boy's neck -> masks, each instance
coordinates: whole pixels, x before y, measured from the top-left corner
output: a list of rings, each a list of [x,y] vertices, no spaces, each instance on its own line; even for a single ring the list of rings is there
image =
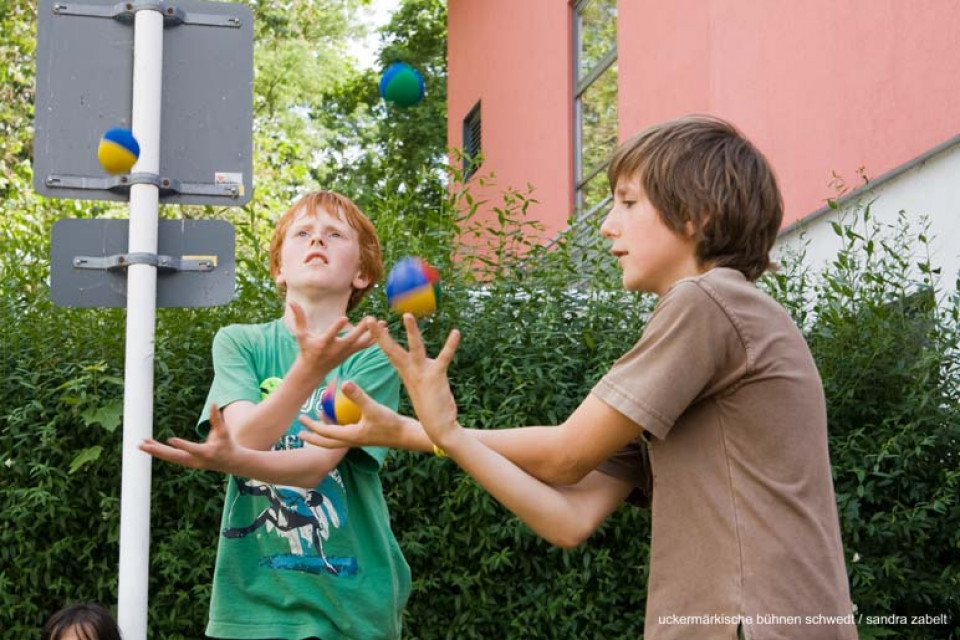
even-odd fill
[[[285,300],[297,302],[305,313],[308,329],[312,332],[316,333],[324,331],[340,318],[346,315],[346,308],[348,300],[313,299],[288,293]],[[292,312],[287,304],[283,317],[284,323],[291,332],[295,332],[295,325]]]

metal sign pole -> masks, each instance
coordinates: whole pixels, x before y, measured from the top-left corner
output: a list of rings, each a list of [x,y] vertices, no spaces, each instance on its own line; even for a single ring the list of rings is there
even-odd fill
[[[119,625],[126,640],[145,640],[147,636],[147,620],[151,487],[151,458],[136,447],[146,438],[152,437],[153,421],[154,347],[156,306],[157,267],[149,264],[134,264],[128,267],[123,427],[118,617]],[[140,155],[133,171],[158,175],[160,167],[160,128],[164,22],[159,7],[143,7],[135,15],[132,120],[132,130],[140,145]],[[129,252],[157,254],[159,190],[155,184],[134,184],[130,192]]]

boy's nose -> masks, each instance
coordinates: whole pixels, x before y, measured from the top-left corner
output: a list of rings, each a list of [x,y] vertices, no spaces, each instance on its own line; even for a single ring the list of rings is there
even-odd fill
[[[600,226],[600,230],[601,236],[605,238],[611,238],[614,234],[614,225],[612,221],[612,211],[605,216],[603,221]]]

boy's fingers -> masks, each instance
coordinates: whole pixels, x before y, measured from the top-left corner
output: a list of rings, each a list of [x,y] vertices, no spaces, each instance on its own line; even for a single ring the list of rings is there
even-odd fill
[[[326,342],[331,342],[336,339],[339,332],[348,324],[349,320],[346,316],[342,316],[329,327],[322,335],[322,339]],[[348,339],[350,334],[347,335]]]
[[[224,427],[223,417],[219,407],[216,403],[211,403],[209,416],[209,420],[211,427],[211,431],[216,429],[218,430]]]
[[[376,323],[371,329],[378,344],[396,368],[400,368],[406,351],[393,339],[386,327],[381,323]]]
[[[370,406],[373,401],[370,398],[354,381],[347,381],[340,387],[346,397],[353,401],[360,409],[362,414],[364,413],[364,409]]]
[[[374,338],[370,329],[372,323],[370,318],[365,318],[345,337],[352,342],[351,346],[357,350],[361,350],[371,346],[374,342]]]
[[[436,359],[443,367],[445,369],[448,367],[454,356],[459,344],[461,336],[460,332],[456,328],[450,332],[450,333],[441,351],[438,355]]]
[[[408,344],[410,355],[420,362],[426,358],[426,352],[419,329],[417,325],[416,320],[413,315],[406,312],[403,316],[403,321],[408,337]]]
[[[351,437],[353,430],[347,427],[336,425],[314,420],[306,416],[300,416],[299,421],[310,430],[300,434],[301,439],[312,444],[326,448],[340,448],[352,446],[353,442]]]
[[[139,444],[138,447],[140,450],[152,456],[155,450],[156,451],[160,445],[156,441],[148,439]]]
[[[205,452],[205,446],[202,444],[179,438],[170,438],[167,442],[168,446],[177,450],[182,451],[195,456],[202,457]]]
[[[191,456],[180,450],[157,442],[145,443],[140,445],[140,449],[151,456],[164,461],[190,467],[197,467]]]
[[[346,441],[334,439],[319,435],[314,432],[302,432],[300,435],[301,440],[312,445],[328,449],[338,449],[351,447],[353,443]]]
[[[368,331],[368,322],[366,318],[364,318],[353,327],[341,340],[345,342],[350,342],[360,340]]]
[[[306,321],[305,313],[300,305],[294,301],[288,301],[288,305],[291,311],[293,317],[295,330],[298,335],[306,331],[307,324]]]

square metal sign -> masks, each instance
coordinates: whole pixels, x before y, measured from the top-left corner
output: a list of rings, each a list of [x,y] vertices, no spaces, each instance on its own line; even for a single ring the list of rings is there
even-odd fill
[[[127,266],[146,261],[157,263],[157,307],[202,307],[224,305],[232,300],[235,288],[235,235],[233,225],[223,220],[159,220],[158,250],[156,256],[140,256],[128,253],[129,220],[108,219],[61,219],[53,225],[51,245],[51,296],[56,305],[70,307],[126,307]]]
[[[101,137],[110,128],[131,126],[134,32],[135,11],[159,8],[164,15],[160,147],[160,203],[241,206],[250,200],[252,189],[253,18],[250,8],[237,4],[194,0],[113,2],[109,0],[38,0],[38,18],[34,150],[34,186],[37,192],[48,197],[129,201],[129,177],[110,175],[100,165],[96,154]]]

